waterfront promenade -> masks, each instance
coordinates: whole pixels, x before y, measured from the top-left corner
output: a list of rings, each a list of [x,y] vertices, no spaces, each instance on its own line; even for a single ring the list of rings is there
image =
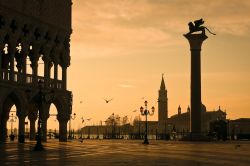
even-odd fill
[[[111,165],[109,166],[117,165],[121,166],[130,165],[149,165],[180,166],[214,166],[218,165],[231,166],[249,166],[250,162],[250,142],[245,141],[239,142],[183,142],[161,141],[150,140],[150,145],[143,145],[141,140],[85,140],[82,142],[75,140],[70,142],[62,143],[57,142],[57,140],[50,140],[46,143],[43,143],[46,150],[41,152],[34,152],[33,149],[35,142],[27,142],[24,144],[19,144],[15,142],[9,142],[0,144],[0,165],[94,165]]]

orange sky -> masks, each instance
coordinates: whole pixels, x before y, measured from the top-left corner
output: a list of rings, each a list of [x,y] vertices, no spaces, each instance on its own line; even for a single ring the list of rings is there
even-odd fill
[[[139,114],[131,112],[143,105],[142,97],[146,98],[151,106],[157,107],[157,99],[162,73],[165,73],[165,81],[168,92],[169,104],[169,116],[176,114],[179,103],[185,112],[190,99],[190,57],[189,44],[183,36],[188,30],[187,23],[192,20],[202,18],[206,21],[206,25],[218,35],[214,36],[209,35],[202,48],[202,100],[209,111],[216,110],[220,104],[222,109],[227,111],[228,118],[233,119],[243,117],[250,117],[250,58],[249,54],[250,38],[250,0],[222,0],[218,1],[196,0],[73,0],[73,14],[72,18],[73,30],[71,45],[71,65],[68,71],[68,89],[72,91],[74,96],[73,111],[78,115],[71,125],[75,128],[82,126],[80,118],[93,118],[88,124],[96,124],[104,120],[113,113],[123,116],[127,115],[131,118]],[[102,98],[115,98],[107,105]],[[54,118],[50,118],[49,125],[55,125]],[[157,121],[157,113],[149,119]]]

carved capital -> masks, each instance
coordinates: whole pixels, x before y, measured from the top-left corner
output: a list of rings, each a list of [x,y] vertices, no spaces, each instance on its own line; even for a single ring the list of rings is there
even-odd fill
[[[188,40],[190,45],[190,49],[193,50],[201,50],[201,48],[203,41],[204,41],[208,38],[205,34],[201,33],[203,34],[192,34],[189,33],[184,35]]]

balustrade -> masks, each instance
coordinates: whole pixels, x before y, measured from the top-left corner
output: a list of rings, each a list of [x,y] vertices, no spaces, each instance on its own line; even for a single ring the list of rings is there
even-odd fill
[[[20,73],[15,71],[14,74],[14,79],[15,80],[11,81],[10,74],[10,70],[6,70],[2,69],[0,74],[0,78],[1,82],[12,82],[23,85],[29,85],[33,86],[37,83],[35,81],[34,83],[33,75],[31,74],[26,74]],[[50,88],[62,89],[63,88],[62,83],[62,81],[60,80],[49,79],[49,83],[47,87]],[[44,83],[45,78],[40,76],[37,76],[38,79],[36,80],[42,80]]]

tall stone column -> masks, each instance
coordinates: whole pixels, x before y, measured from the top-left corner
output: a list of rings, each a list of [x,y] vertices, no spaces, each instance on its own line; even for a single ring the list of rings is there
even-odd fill
[[[62,87],[65,91],[67,88],[67,67],[63,66],[62,69]]]
[[[201,134],[201,62],[200,51],[201,53],[201,48],[203,41],[207,39],[207,36],[204,34],[189,34],[191,33],[184,35],[188,40],[190,45],[191,55],[191,107],[190,126],[192,138],[193,140],[198,139],[200,138]]]
[[[19,122],[18,135],[18,139],[19,143],[24,143],[25,141],[25,116],[18,116]]]

